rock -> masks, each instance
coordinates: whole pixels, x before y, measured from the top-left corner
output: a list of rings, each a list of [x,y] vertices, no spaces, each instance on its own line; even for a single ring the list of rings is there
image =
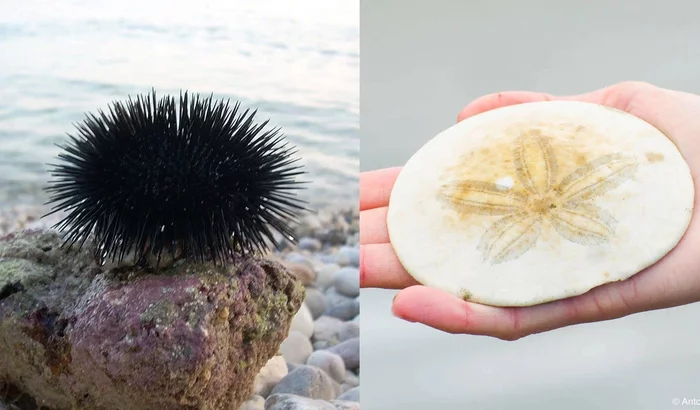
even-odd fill
[[[292,371],[297,368],[297,367],[302,364],[295,364],[287,362],[286,363],[287,369],[288,369],[287,373],[291,372]]]
[[[359,323],[350,321],[344,322],[339,330],[338,335],[338,340],[342,342],[354,338],[359,337],[360,332],[360,328]]]
[[[290,252],[285,255],[284,260],[285,262],[295,264],[299,264],[307,266],[311,269],[313,266],[309,258],[298,252]]]
[[[321,316],[328,307],[328,303],[324,294],[319,290],[315,288],[306,288],[306,295],[304,303],[308,308],[314,320]]]
[[[318,272],[316,279],[316,284],[319,289],[325,290],[332,286],[334,279],[335,272],[341,268],[337,264],[333,263],[330,263],[323,266]]]
[[[324,313],[324,315],[335,317],[343,321],[348,321],[355,317],[360,313],[360,307],[359,300],[351,299],[336,305],[328,308]]]
[[[340,342],[339,335],[344,323],[343,321],[337,318],[329,316],[320,316],[314,323],[314,328],[313,341],[325,341],[329,342],[333,345]]]
[[[313,351],[313,347],[308,337],[297,331],[291,331],[287,337],[282,343],[280,349],[286,362],[296,364],[304,364],[306,361]]]
[[[335,264],[336,258],[335,254],[331,254],[326,253],[317,255],[318,260],[324,264]]]
[[[327,349],[338,343],[332,343],[328,341],[324,340],[317,340],[319,341],[315,341],[312,343],[314,351]]]
[[[316,278],[316,275],[311,267],[305,264],[300,263],[288,262],[283,263],[289,271],[305,286],[306,286],[314,282]]]
[[[304,288],[280,264],[244,257],[225,267],[181,261],[162,272],[150,273],[134,268],[104,270],[93,262],[93,245],[88,244],[81,250],[64,250],[57,232],[23,231],[0,238],[0,360],[0,373],[6,381],[19,385],[29,395],[49,408],[140,410],[238,407],[252,395],[254,380],[260,369],[276,354],[304,297]]]
[[[333,286],[335,287],[336,291],[342,295],[353,298],[359,296],[360,286],[360,276],[358,268],[346,267],[340,269],[335,273]]]
[[[303,303],[301,307],[292,320],[291,324],[290,331],[296,331],[301,333],[309,339],[313,334],[313,318],[311,313],[306,305]]]
[[[360,404],[361,403],[357,402],[338,400],[332,400],[330,403],[334,405],[336,410],[360,410]]]
[[[360,388],[359,386],[351,389],[347,391],[338,397],[337,400],[340,400],[356,402],[360,402]]]
[[[335,388],[332,378],[320,369],[312,366],[305,365],[301,365],[285,376],[272,390],[272,395],[283,393],[293,394],[314,399],[330,400],[335,398]]]
[[[238,410],[265,410],[265,398],[258,395],[256,395],[251,398],[243,403]]]
[[[306,364],[319,368],[322,370],[332,378],[339,383],[343,382],[345,378],[345,373],[346,371],[343,359],[338,355],[332,352],[325,350],[319,350],[312,353],[307,360]]]
[[[344,383],[349,385],[353,387],[356,387],[360,385],[359,377],[349,370],[346,370],[344,379]]]
[[[312,252],[317,252],[322,249],[322,245],[321,241],[315,238],[309,237],[304,237],[299,240],[297,245],[298,249],[302,250],[306,250]]]
[[[329,348],[328,350],[339,355],[343,360],[347,369],[354,370],[358,369],[360,364],[360,338],[353,338],[338,344]]]
[[[316,400],[292,394],[275,394],[268,398],[265,403],[265,410],[337,410],[337,407],[333,404],[329,402],[321,400]]]
[[[355,247],[346,246],[342,246],[336,254],[336,263],[341,266],[359,267],[360,261],[360,255],[359,248]]]
[[[267,397],[272,389],[282,378],[288,374],[287,364],[283,356],[275,356],[268,361],[264,367],[260,370],[255,379],[254,384],[254,393],[263,397]]]
[[[353,298],[341,294],[333,287],[329,287],[324,293],[325,296],[328,303],[329,308],[331,308],[352,300]]]
[[[317,231],[323,229],[323,224],[319,216],[315,213],[308,213],[300,218],[300,223],[293,229],[297,237],[313,237]]]

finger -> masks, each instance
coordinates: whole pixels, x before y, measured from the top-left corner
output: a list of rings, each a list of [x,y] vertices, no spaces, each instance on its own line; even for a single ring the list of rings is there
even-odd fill
[[[513,320],[509,310],[504,308],[498,308],[472,303],[468,303],[454,296],[437,289],[421,286],[412,286],[399,292],[394,299],[392,306],[392,311],[395,316],[411,322],[418,322],[449,333],[458,334],[463,333],[475,335],[485,335],[503,338],[509,338],[514,328]]]
[[[389,243],[360,245],[360,287],[367,288],[402,289],[406,287],[418,284],[404,269]]]
[[[389,237],[386,220],[387,217],[388,207],[383,207],[366,210],[360,212],[360,244],[374,244],[389,243]]]
[[[549,94],[543,93],[523,91],[510,91],[491,94],[480,97],[469,104],[459,113],[457,123],[469,117],[498,108],[519,104],[531,102],[549,101],[555,98]]]
[[[364,210],[387,206],[389,202],[389,198],[395,181],[401,171],[401,167],[394,167],[373,171],[363,172],[360,176],[360,211]]]
[[[505,340],[516,340],[522,337],[571,325],[618,318],[633,312],[628,309],[623,295],[631,295],[631,283],[619,282],[597,288],[584,295],[530,307],[519,307],[509,308],[489,306],[468,302],[439,290],[422,286],[410,287],[398,293],[393,302],[392,310],[395,316],[411,322],[418,322],[449,333],[493,336]],[[621,292],[622,287],[628,288]]]

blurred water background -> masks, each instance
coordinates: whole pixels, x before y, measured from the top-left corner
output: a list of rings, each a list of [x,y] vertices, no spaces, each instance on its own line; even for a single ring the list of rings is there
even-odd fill
[[[270,119],[272,125],[281,127],[291,143],[297,145],[311,181],[304,195],[314,206],[354,204],[358,196],[359,148],[359,5],[356,0],[257,0],[253,1],[91,0],[25,0],[21,1],[0,0],[0,208],[16,205],[41,205],[46,199],[42,189],[49,177],[47,163],[52,162],[60,150],[54,144],[63,142],[86,113],[105,108],[113,100],[148,92],[153,88],[161,95],[185,90],[241,101],[243,106],[259,110],[259,119]]]

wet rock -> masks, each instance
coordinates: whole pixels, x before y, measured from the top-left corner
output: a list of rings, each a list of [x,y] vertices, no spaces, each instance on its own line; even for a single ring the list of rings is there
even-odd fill
[[[279,264],[243,257],[225,267],[181,261],[171,267],[155,273],[132,268],[105,271],[94,263],[89,245],[80,250],[61,250],[57,233],[42,231],[22,231],[0,238],[0,352],[0,375],[46,406],[59,409],[158,410],[237,408],[253,394],[253,382],[260,369],[276,354],[289,329],[292,318],[301,305],[304,295],[302,285]]]

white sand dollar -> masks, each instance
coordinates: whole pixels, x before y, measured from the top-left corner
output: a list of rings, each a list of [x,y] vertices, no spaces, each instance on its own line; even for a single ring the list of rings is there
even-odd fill
[[[399,176],[391,194],[387,223],[392,246],[406,270],[420,283],[478,303],[499,306],[528,306],[582,294],[599,285],[626,279],[656,262],[676,246],[688,227],[693,210],[694,186],[688,166],[673,143],[655,127],[625,112],[594,104],[575,102],[536,102],[496,109],[467,119],[442,132],[422,147],[406,164]]]

